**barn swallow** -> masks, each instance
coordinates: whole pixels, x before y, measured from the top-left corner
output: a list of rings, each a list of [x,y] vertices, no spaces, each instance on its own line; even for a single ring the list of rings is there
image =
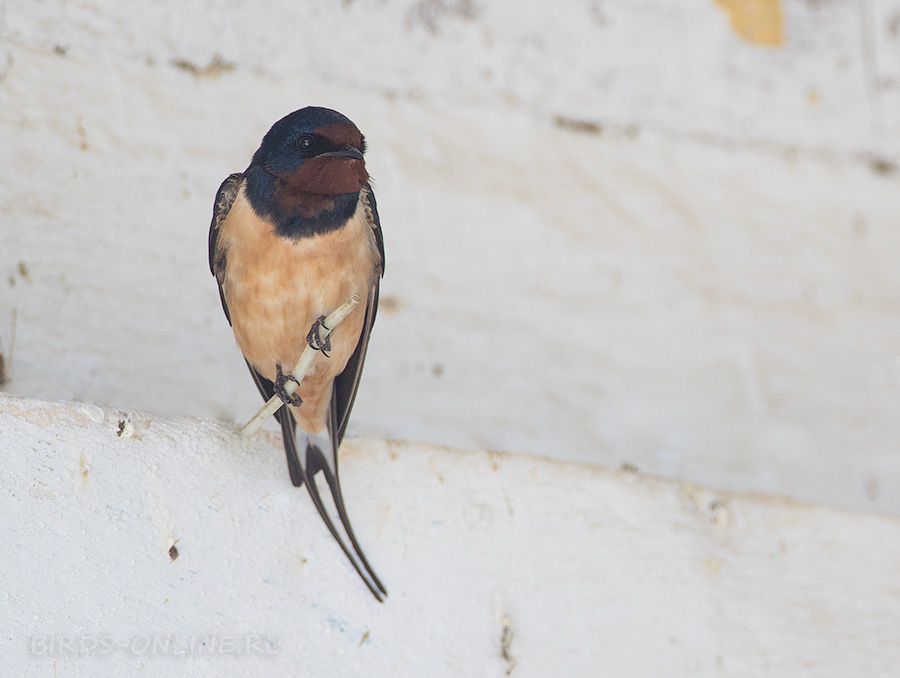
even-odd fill
[[[244,173],[231,174],[221,185],[216,196],[209,236],[210,270],[216,278],[223,309],[259,391],[266,401],[276,393],[285,404],[275,415],[281,425],[290,478],[294,486],[305,485],[323,521],[375,598],[381,602],[387,592],[368,562],[355,536],[346,512],[339,483],[338,452],[353,405],[378,304],[380,278],[384,269],[383,237],[374,196],[364,160],[365,140],[356,125],[337,111],[319,107],[305,107],[286,116],[271,127]],[[284,386],[307,344],[317,350],[314,362],[294,394],[288,395]],[[314,479],[318,472],[323,473],[339,519],[354,550],[349,549],[325,507]],[[362,300],[337,328],[324,328],[324,318],[355,294]],[[319,327],[332,331],[326,342],[320,339]]]

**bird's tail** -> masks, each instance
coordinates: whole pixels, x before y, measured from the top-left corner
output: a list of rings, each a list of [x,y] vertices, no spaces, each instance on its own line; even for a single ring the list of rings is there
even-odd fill
[[[344,504],[340,487],[338,471],[337,448],[326,428],[321,434],[311,434],[300,430],[300,438],[297,442],[300,453],[299,458],[305,483],[314,504],[322,519],[352,565],[377,600],[381,603],[388,593],[368,562],[353,532]],[[329,489],[335,510],[346,535],[353,547],[351,551],[332,520],[323,502],[315,476],[321,471]],[[301,453],[305,442],[305,454]]]

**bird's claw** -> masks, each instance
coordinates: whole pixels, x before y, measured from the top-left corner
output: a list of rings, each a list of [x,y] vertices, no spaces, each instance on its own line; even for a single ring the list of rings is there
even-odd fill
[[[330,329],[324,324],[325,318],[323,314],[314,322],[306,338],[308,344],[312,349],[321,351],[325,357],[330,357],[327,351],[331,351],[330,334]],[[322,328],[327,332],[323,341],[321,334]]]
[[[286,381],[292,381],[299,386],[300,382],[292,374],[284,375],[280,364],[276,364],[276,378],[274,384],[274,392],[281,399],[283,403],[299,407],[303,402],[299,395],[287,393],[285,387]]]

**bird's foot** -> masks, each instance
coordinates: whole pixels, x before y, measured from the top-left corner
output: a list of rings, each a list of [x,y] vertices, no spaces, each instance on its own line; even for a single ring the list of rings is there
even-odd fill
[[[330,329],[324,324],[325,318],[323,314],[314,322],[306,338],[308,345],[315,350],[320,350],[325,357],[330,357],[327,352],[331,350],[330,335]],[[323,341],[321,333],[322,328],[327,332]]]
[[[274,382],[274,392],[284,403],[298,407],[302,404],[302,400],[299,395],[286,393],[285,382],[292,381],[299,386],[300,382],[292,374],[284,375],[280,364],[276,364],[276,378]]]

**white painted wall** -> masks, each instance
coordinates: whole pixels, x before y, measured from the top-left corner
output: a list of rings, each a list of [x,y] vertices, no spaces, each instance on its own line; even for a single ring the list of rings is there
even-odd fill
[[[645,470],[740,490],[768,491],[838,505],[900,514],[900,362],[900,267],[898,140],[898,2],[755,2],[756,24],[726,2],[537,4],[429,1],[384,3],[68,2],[4,2],[0,62],[0,211],[0,340],[12,361],[7,391],[53,399],[66,398],[168,414],[245,419],[258,399],[231,338],[206,267],[206,232],[215,188],[226,174],[243,168],[270,123],[307,103],[328,104],[349,114],[367,134],[388,251],[383,305],[350,434],[543,454],[615,466],[627,461]],[[556,118],[593,122],[601,133],[576,133]]]
[[[0,541],[0,657],[4,675],[31,677],[206,676],[597,676],[888,676],[900,665],[896,576],[900,562],[900,524],[896,519],[838,511],[761,495],[738,495],[642,475],[519,455],[472,453],[423,444],[352,440],[344,446],[342,479],[356,531],[391,594],[383,606],[373,600],[334,544],[305,494],[287,481],[279,441],[272,435],[246,442],[224,423],[2,396],[0,407],[5,472],[0,483]]]
[[[799,0],[696,0],[628,2],[621,0],[564,0],[554,3],[469,0],[368,0],[249,3],[208,0],[127,3],[6,0],[6,35],[12,42],[48,50],[60,45],[73,55],[106,55],[114,62],[148,62],[161,69],[175,59],[206,66],[217,54],[241,71],[249,71],[301,87],[312,81],[330,82],[344,89],[416,101],[524,109],[537,114],[557,114],[658,128],[676,134],[707,135],[853,152],[867,151],[896,155],[900,149],[900,2],[893,0],[810,2]]]

